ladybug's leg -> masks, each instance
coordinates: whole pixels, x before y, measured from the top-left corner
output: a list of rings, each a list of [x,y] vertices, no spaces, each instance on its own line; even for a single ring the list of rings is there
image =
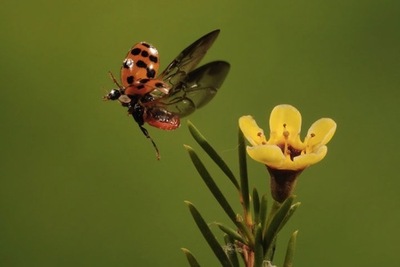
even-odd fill
[[[156,150],[156,154],[157,160],[160,160],[160,154],[159,150],[157,146],[149,134],[146,128],[145,128],[141,125],[139,123],[139,126],[141,130],[146,137],[147,138],[150,140],[153,145],[153,146],[155,149]]]
[[[157,146],[149,134],[147,130],[143,127],[144,123],[144,119],[143,117],[145,110],[143,106],[136,102],[135,105],[131,106],[128,111],[133,117],[138,124],[138,125],[142,132],[151,142],[153,146],[156,151],[156,156],[159,161],[160,159],[160,154],[159,150]]]

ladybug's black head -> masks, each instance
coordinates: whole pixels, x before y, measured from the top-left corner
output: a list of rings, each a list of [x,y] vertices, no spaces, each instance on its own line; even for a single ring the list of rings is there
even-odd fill
[[[111,100],[116,100],[121,96],[121,92],[120,89],[112,89],[105,97],[104,95],[104,99]]]

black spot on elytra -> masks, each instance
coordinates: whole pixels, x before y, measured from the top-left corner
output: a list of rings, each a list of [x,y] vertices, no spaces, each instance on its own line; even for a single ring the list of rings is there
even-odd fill
[[[147,65],[144,61],[140,60],[138,61],[137,61],[136,65],[141,68],[147,68]]]
[[[149,48],[151,47],[148,43],[142,42],[141,44],[146,47]]]
[[[150,56],[148,55],[150,54],[146,51],[144,49],[141,53],[141,56],[146,57]]]
[[[126,80],[128,84],[132,84],[134,81],[134,76],[130,75],[132,76],[128,76],[126,79]]]
[[[150,78],[154,78],[156,73],[154,69],[151,69],[147,68],[147,77]]]
[[[141,50],[140,48],[135,48],[131,50],[131,54],[133,55],[137,55],[140,54]]]
[[[158,82],[154,85],[158,88],[163,88],[164,86],[165,88],[164,83],[160,82]]]
[[[137,91],[138,90],[142,90],[145,86],[143,84],[139,84],[141,85],[136,86]]]
[[[144,84],[150,81],[150,79],[142,79],[141,78],[140,83]]]
[[[159,62],[158,61],[158,57],[151,55],[149,57],[150,61],[154,62],[155,63]]]

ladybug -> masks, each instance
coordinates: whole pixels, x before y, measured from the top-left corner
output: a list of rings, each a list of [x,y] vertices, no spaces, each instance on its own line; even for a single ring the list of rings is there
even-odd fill
[[[213,61],[195,69],[217,37],[221,30],[215,30],[198,39],[182,51],[167,67],[162,73],[157,75],[160,63],[157,49],[148,43],[142,42],[134,45],[127,54],[122,64],[120,73],[121,85],[110,72],[111,78],[118,88],[112,90],[104,96],[104,100],[118,100],[122,106],[127,108],[128,114],[132,116],[145,136],[151,141],[156,151],[157,159],[160,159],[160,154],[157,146],[144,126],[145,123],[163,130],[174,130],[180,126],[180,118],[187,116],[206,104],[213,98],[224,81],[230,69],[230,64],[224,61]]]

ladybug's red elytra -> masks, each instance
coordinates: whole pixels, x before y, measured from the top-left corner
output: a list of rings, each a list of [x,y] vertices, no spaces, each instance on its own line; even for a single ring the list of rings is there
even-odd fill
[[[213,98],[224,81],[230,69],[230,64],[224,61],[214,61],[194,69],[205,55],[216,39],[220,31],[217,29],[203,36],[183,50],[167,67],[162,73],[157,76],[159,65],[159,55],[156,48],[145,42],[138,43],[131,48],[123,62],[120,73],[121,83],[120,85],[111,73],[110,74],[118,88],[111,90],[103,99],[108,100],[117,100],[128,109],[128,113],[132,116],[145,136],[151,141],[156,151],[157,159],[160,159],[160,154],[157,146],[143,125],[145,123],[163,130],[174,130],[180,126],[180,118],[187,116],[206,104]]]

